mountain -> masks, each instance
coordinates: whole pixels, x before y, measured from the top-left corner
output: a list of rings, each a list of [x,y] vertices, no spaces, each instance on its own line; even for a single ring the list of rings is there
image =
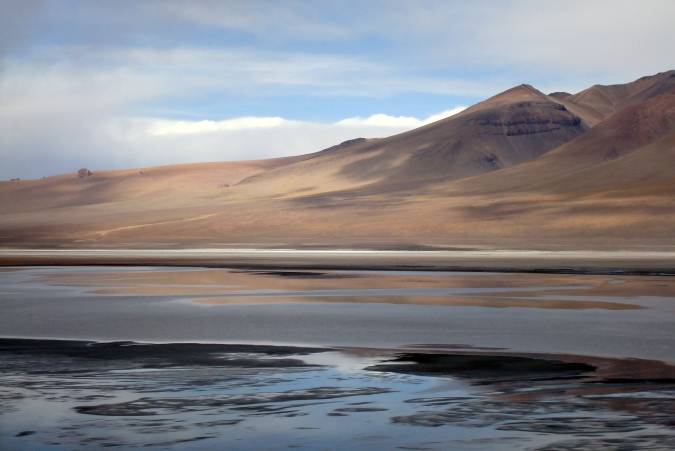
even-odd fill
[[[0,246],[111,246],[144,247],[252,245],[390,246],[427,245],[474,245],[506,248],[655,247],[675,243],[675,71],[671,70],[621,85],[597,85],[575,94],[558,92],[546,95],[529,85],[517,86],[477,104],[456,115],[399,135],[378,139],[354,139],[312,154],[289,158],[244,162],[183,165],[135,170],[69,174],[39,180],[0,182]]]
[[[630,105],[635,104],[666,92],[671,92],[675,83],[675,71],[671,70],[651,76],[645,76],[631,83],[611,85],[595,85],[576,94],[558,99],[573,111],[582,116],[589,125],[593,126],[613,114]]]
[[[675,169],[667,164],[673,149],[671,143],[675,135],[675,83],[671,89],[641,102],[633,103],[607,118],[581,136],[562,145],[539,158],[500,172],[498,177],[482,177],[481,190],[512,190],[517,189],[540,190],[546,187],[557,192],[597,192],[600,188],[625,189],[630,187],[633,180],[648,183],[675,177]],[[608,172],[609,168],[613,169],[611,176],[598,176]],[[626,167],[626,161],[633,161],[632,165]],[[634,164],[639,160],[644,160],[644,164]]]
[[[590,246],[620,247],[672,245],[675,234],[675,88],[641,102],[633,102],[598,124],[583,135],[534,160],[481,177],[465,179],[437,189],[448,199],[473,199],[474,203],[458,221],[470,228],[471,222],[478,231],[485,227],[480,221],[501,225],[501,237],[520,237],[519,242],[531,241],[541,243],[552,240],[566,240]]]
[[[580,117],[573,114],[564,106],[528,85],[521,85],[501,93],[458,114],[408,132],[382,139],[361,140],[327,149],[300,163],[261,174],[244,184],[255,181],[254,191],[259,195],[263,193],[279,195],[280,190],[290,193],[301,192],[307,195],[362,187],[370,192],[386,192],[419,187],[433,183],[444,182],[494,171],[530,160],[584,133],[586,129]]]

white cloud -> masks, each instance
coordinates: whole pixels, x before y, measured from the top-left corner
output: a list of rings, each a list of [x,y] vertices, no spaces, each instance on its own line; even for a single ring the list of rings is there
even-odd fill
[[[225,97],[229,95],[264,97],[284,95],[326,96],[325,103],[338,94],[377,96],[426,89],[434,92],[467,91],[491,91],[490,87],[442,80],[420,80],[398,78],[389,67],[342,56],[271,53],[242,49],[177,48],[160,50],[144,48],[92,50],[78,47],[49,47],[17,59],[8,60],[0,79],[0,156],[0,178],[33,177],[71,171],[73,167],[86,166],[101,169],[166,164],[177,162],[262,158],[311,152],[350,138],[361,136],[385,136],[419,126],[426,118],[398,117],[382,114],[360,120],[352,118],[340,124],[296,121],[277,116],[239,117],[222,120],[176,120],[164,117],[137,119],[174,101]]]
[[[164,118],[152,118],[94,115],[85,120],[78,114],[71,114],[39,116],[31,118],[41,126],[25,120],[4,120],[0,111],[0,155],[4,162],[0,177],[37,177],[73,171],[83,166],[96,170],[152,166],[175,163],[253,159],[302,154],[316,151],[356,137],[383,137],[406,131],[463,109],[459,107],[426,118],[402,117],[380,114],[359,120],[355,118],[328,123],[292,120],[279,117],[243,117],[220,120],[181,121]]]
[[[205,0],[188,2],[171,0],[161,0],[158,6],[167,15],[206,26],[247,32],[269,40],[310,36],[314,39],[326,40],[331,39],[347,39],[354,35],[354,31],[340,23],[326,20],[316,20],[327,14],[343,12],[346,5],[327,2],[316,3],[277,2]]]
[[[47,46],[34,51],[21,58],[7,59],[4,73],[0,74],[0,94],[5,99],[19,100],[23,106],[31,102],[50,108],[57,108],[82,101],[92,107],[100,108],[158,99],[168,100],[233,94],[239,96],[260,97],[286,95],[310,95],[318,97],[378,97],[408,93],[417,93],[484,97],[511,86],[507,84],[460,79],[451,77],[433,77],[411,74],[401,74],[396,67],[355,56],[294,52],[273,52],[250,48],[219,48],[179,47],[158,49],[149,47],[92,49],[86,46]]]
[[[343,119],[335,123],[339,126],[370,126],[387,128],[410,129],[431,123],[449,117],[462,111],[467,107],[463,106],[459,106],[452,109],[441,112],[422,119],[409,116],[393,116],[380,113],[365,117],[354,117]]]
[[[285,42],[299,42],[334,41],[342,43],[367,39],[394,44],[404,68],[411,64],[481,68],[499,68],[522,73],[545,72],[559,79],[584,77],[582,85],[599,81],[587,77],[600,75],[617,77],[617,81],[673,67],[675,56],[671,50],[675,29],[672,24],[675,13],[675,3],[671,0],[650,0],[647,4],[628,0],[574,0],[544,3],[538,0],[506,0],[499,2],[449,2],[445,0],[428,0],[423,2],[389,1],[353,2],[319,2],[315,3],[195,0],[190,2],[165,1],[152,8],[153,13],[202,26],[241,31],[264,41]],[[565,71],[556,75],[555,70]]]
[[[595,83],[623,83],[637,77],[674,68],[675,54],[672,50],[672,44],[675,40],[675,3],[671,0],[654,0],[644,3],[627,0],[572,0],[564,2],[543,2],[536,0],[513,0],[498,2],[451,2],[434,0],[426,2],[401,2],[394,8],[387,8],[370,24],[401,45],[400,53],[406,55],[407,63],[434,67],[441,61],[451,61],[453,65],[477,74],[496,73],[504,76],[518,74],[529,82],[543,80],[554,82],[557,89],[568,89],[570,85],[583,88]],[[396,30],[396,34],[391,36],[389,30]]]
[[[461,112],[465,107],[460,106],[423,118],[408,116],[395,116],[379,113],[364,118],[353,117],[333,122],[319,122],[292,120],[279,117],[243,117],[220,120],[174,120],[163,118],[118,118],[110,121],[104,131],[111,141],[124,142],[123,147],[154,149],[162,148],[183,149],[199,149],[198,154],[187,152],[191,157],[206,160],[262,158],[280,155],[292,155],[314,151],[354,137],[383,137],[409,130]]]
[[[163,135],[188,134],[210,133],[222,131],[236,131],[250,129],[267,128],[278,127],[292,122],[279,117],[241,117],[226,120],[216,121],[209,120],[193,121],[159,120],[153,121],[147,130],[150,135],[160,136]]]
[[[459,106],[452,109],[443,111],[424,118],[418,118],[410,116],[394,116],[382,113],[374,114],[367,117],[350,117],[332,123],[310,122],[286,119],[281,117],[241,117],[215,121],[211,120],[174,120],[158,118],[140,118],[135,120],[138,130],[134,131],[134,136],[138,136],[139,131],[151,136],[194,135],[242,131],[256,129],[271,129],[284,127],[302,133],[304,128],[320,128],[324,129],[337,128],[354,133],[358,131],[367,131],[366,134],[379,136],[408,130],[447,118],[462,111],[467,107]]]
[[[353,117],[344,119],[337,122],[336,125],[343,126],[358,126],[363,125],[379,127],[392,127],[396,128],[405,127],[414,127],[421,122],[420,120],[414,117],[404,116],[395,116],[380,113],[365,117]]]
[[[461,112],[467,108],[466,106],[457,106],[457,107],[447,110],[441,112],[428,117],[424,120],[424,124],[429,124],[448,117],[452,116]]]

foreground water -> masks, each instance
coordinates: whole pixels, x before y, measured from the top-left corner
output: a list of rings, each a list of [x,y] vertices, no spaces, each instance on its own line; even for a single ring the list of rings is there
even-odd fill
[[[0,449],[82,449],[154,447],[184,449],[675,449],[675,279],[658,277],[395,272],[245,272],[220,269],[100,268],[36,268],[0,271],[0,337],[17,337],[0,340]]]

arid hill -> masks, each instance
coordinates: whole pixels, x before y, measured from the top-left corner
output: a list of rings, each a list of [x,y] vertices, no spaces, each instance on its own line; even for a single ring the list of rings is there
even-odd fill
[[[674,71],[668,71],[651,76],[645,76],[631,83],[612,85],[595,85],[576,94],[558,100],[563,103],[584,117],[588,124],[594,125],[613,114],[630,105],[635,104],[664,93],[673,92],[675,85]]]
[[[0,245],[7,247],[144,247],[295,246],[310,245],[332,247],[376,246],[403,247],[418,245],[447,246],[483,246],[509,248],[632,248],[673,246],[675,242],[675,71],[669,71],[621,85],[595,86],[575,94],[557,92],[547,96],[529,85],[520,85],[477,104],[459,114],[408,132],[381,139],[355,139],[312,154],[297,157],[245,162],[196,164],[93,173],[81,178],[75,173],[37,180],[0,182]]]
[[[506,91],[453,116],[405,133],[382,139],[362,140],[324,150],[297,164],[285,166],[258,175],[242,183],[242,189],[258,194],[277,195],[281,192],[290,194],[301,193],[305,195],[359,188],[369,192],[385,192],[404,189],[416,189],[433,183],[444,182],[494,171],[533,159],[584,133],[586,129],[581,118],[573,114],[564,106],[528,85],[521,85]]]

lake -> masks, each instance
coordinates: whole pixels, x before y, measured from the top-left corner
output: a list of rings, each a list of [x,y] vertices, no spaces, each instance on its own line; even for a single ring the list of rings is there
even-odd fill
[[[238,270],[219,268],[118,267],[35,267],[0,269],[0,449],[98,449],[103,447],[177,449],[669,449],[675,448],[675,277],[659,276],[389,271]]]

